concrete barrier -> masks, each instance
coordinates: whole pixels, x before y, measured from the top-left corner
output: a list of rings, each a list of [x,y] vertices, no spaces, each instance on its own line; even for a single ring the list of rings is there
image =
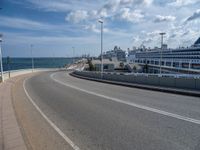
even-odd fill
[[[199,91],[200,89],[200,80],[198,77],[197,79],[193,78],[178,77],[178,78],[170,76],[169,77],[165,76],[164,77],[160,77],[156,75],[141,75],[129,74],[131,75],[126,74],[108,73],[104,73],[103,75],[103,79],[106,80],[122,82],[135,83],[137,84],[150,85],[164,87],[168,87],[182,89],[194,90]],[[81,71],[77,71],[73,73],[76,74],[80,76],[88,77],[97,79],[101,79],[101,75],[100,72],[91,72]]]
[[[160,77],[153,75],[148,75],[150,76],[146,77],[147,79],[146,80],[146,84],[150,85],[154,85],[158,86],[160,83]]]
[[[176,78],[175,82],[175,86],[176,88],[187,89],[195,89],[196,87],[196,80],[191,78]]]
[[[128,75],[124,75],[124,81],[130,83],[131,79],[132,76]]]
[[[160,86],[167,87],[175,87],[175,82],[176,78],[172,77],[164,77],[160,78],[159,82],[160,80],[159,84]]]
[[[136,79],[134,75],[129,75],[129,79],[130,83],[135,83],[136,81]]]
[[[200,91],[200,79],[196,79],[196,89]]]
[[[147,84],[147,77],[145,76],[135,76],[135,83],[142,84]]]

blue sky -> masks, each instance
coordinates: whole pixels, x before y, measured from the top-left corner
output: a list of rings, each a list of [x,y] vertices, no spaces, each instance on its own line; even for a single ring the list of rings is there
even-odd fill
[[[99,17],[104,20],[104,51],[112,49],[116,45],[125,50],[134,46],[138,47],[142,44],[148,47],[160,46],[160,39],[159,32],[166,32],[165,41],[169,47],[174,48],[181,46],[189,46],[193,44],[196,39],[200,36],[200,0],[0,0],[0,7],[2,8],[0,11],[0,33],[3,33],[3,56],[20,57],[30,57],[30,45],[33,44],[34,54],[35,57],[69,57],[73,55],[72,47],[75,47],[75,55],[79,56],[86,53],[90,53],[92,55],[98,55],[100,51],[100,25],[98,22]]]

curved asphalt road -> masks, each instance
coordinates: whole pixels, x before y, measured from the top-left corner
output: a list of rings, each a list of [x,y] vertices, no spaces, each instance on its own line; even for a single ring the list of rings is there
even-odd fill
[[[171,150],[200,150],[200,99],[198,98],[158,92],[132,88],[118,86],[80,79],[71,76],[66,72],[45,72],[25,80],[25,89],[33,100],[50,120],[68,137],[81,149],[102,150]],[[180,117],[186,117],[186,120],[185,120]],[[190,119],[194,119],[196,121],[190,121]]]

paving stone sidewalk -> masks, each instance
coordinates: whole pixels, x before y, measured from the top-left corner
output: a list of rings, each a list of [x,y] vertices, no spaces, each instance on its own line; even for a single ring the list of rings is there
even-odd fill
[[[3,83],[0,83],[0,150],[25,150],[27,149],[21,133],[20,128],[17,122],[14,109],[12,103],[11,88],[14,83],[16,79],[17,78],[14,78],[7,80]]]

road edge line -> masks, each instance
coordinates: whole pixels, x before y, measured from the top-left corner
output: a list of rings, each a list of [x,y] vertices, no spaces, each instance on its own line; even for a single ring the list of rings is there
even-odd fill
[[[140,84],[134,83],[122,82],[118,81],[114,81],[102,79],[93,78],[89,77],[85,77],[85,76],[78,75],[72,72],[72,73],[69,74],[72,76],[78,78],[87,80],[91,81],[95,81],[97,82],[109,84],[123,86],[127,87],[136,88],[140,89],[153,91],[157,92],[161,92],[174,94],[186,96],[199,97],[200,97],[200,91],[199,93],[195,91],[187,91],[183,89],[179,89],[175,88],[169,89],[171,88],[158,86]]]
[[[145,110],[156,113],[166,116],[174,118],[188,122],[200,125],[200,120],[195,119],[188,117],[176,114],[154,108],[153,108],[146,106],[130,102],[121,100],[116,98],[107,96],[102,94],[100,94],[90,91],[83,89],[80,88],[72,85],[66,84],[52,77],[57,73],[54,73],[49,76],[54,80],[54,81],[63,85],[80,91],[93,95],[107,99],[113,101],[123,104],[124,104],[134,107]]]
[[[23,82],[23,87],[26,95],[30,101],[36,109],[41,115],[50,125],[66,142],[75,150],[80,150],[80,149],[77,145],[72,142],[72,140],[69,140],[71,139],[67,137],[54,123],[44,114],[38,106],[33,100],[28,93],[25,87],[25,85],[26,81],[30,78],[26,78]]]

